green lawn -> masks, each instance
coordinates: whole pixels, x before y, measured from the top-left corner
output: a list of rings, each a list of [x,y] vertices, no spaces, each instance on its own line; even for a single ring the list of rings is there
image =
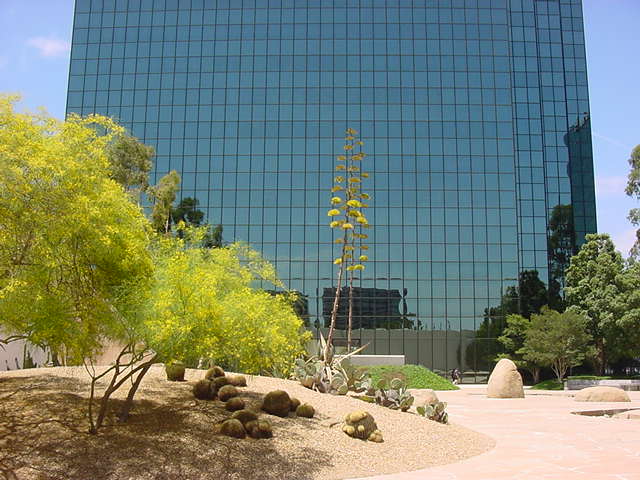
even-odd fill
[[[438,375],[426,368],[420,365],[415,365],[393,366],[384,365],[380,366],[371,366],[366,368],[371,376],[374,384],[382,378],[390,379],[393,378],[403,378],[407,383],[408,388],[442,390],[456,390],[460,388],[454,385],[448,380]]]
[[[556,379],[549,379],[532,386],[531,389],[540,390],[564,390],[564,385]]]

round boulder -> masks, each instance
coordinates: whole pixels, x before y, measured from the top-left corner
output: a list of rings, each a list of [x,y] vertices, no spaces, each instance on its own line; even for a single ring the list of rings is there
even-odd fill
[[[522,378],[514,362],[508,359],[501,359],[494,368],[489,378],[487,389],[487,398],[524,398],[524,392]]]
[[[290,398],[287,392],[280,390],[276,390],[266,394],[263,400],[262,410],[270,414],[282,417],[287,417],[290,410]]]
[[[433,389],[423,389],[425,390],[420,390],[420,400],[423,400],[424,404],[428,404],[429,405],[435,404],[439,402],[438,396],[437,395]]]
[[[585,388],[581,390],[575,395],[574,400],[580,402],[629,402],[631,401],[628,395],[624,390],[615,387],[599,386],[595,386],[593,387]]]

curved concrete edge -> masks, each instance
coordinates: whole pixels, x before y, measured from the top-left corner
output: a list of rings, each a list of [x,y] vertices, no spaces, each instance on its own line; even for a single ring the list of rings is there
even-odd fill
[[[462,461],[408,472],[362,477],[353,480],[468,480],[537,480],[543,478],[569,480],[640,480],[640,424],[637,420],[577,415],[570,413],[583,408],[606,410],[620,408],[620,403],[577,403],[568,395],[528,395],[523,399],[489,399],[484,396],[457,391],[439,391],[440,399],[447,402],[449,414],[453,422],[491,437],[496,441],[495,447],[489,451]],[[633,402],[624,404],[625,408],[633,409],[640,408],[640,392],[629,392]]]

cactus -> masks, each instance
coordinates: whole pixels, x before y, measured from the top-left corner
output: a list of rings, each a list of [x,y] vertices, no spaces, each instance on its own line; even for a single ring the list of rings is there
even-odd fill
[[[217,366],[213,366],[212,368],[208,369],[206,373],[204,378],[207,380],[213,380],[213,378],[218,377],[222,377],[226,376],[224,371],[221,367]]]
[[[181,362],[176,361],[172,361],[165,365],[165,370],[167,377],[167,381],[184,381],[185,371],[185,365]]]
[[[231,418],[240,421],[243,425],[247,426],[250,422],[258,420],[258,415],[250,410],[243,409],[237,411],[232,414]]]
[[[238,396],[239,393],[235,386],[229,385],[224,385],[219,389],[217,393],[220,400],[224,402],[225,402],[234,397]]]
[[[377,383],[376,388],[369,388],[366,394],[358,397],[362,400],[372,403],[376,403],[388,408],[405,412],[413,405],[414,397],[407,391],[406,382],[398,378],[393,378],[390,382],[383,378]]]
[[[231,376],[227,376],[227,377],[229,384],[238,387],[245,387],[247,386],[247,382],[246,378],[242,375],[229,375]]]
[[[216,397],[217,391],[214,384],[207,380],[200,380],[194,385],[193,389],[193,393],[196,398],[202,400],[212,400]]]
[[[382,434],[378,428],[376,423],[372,416],[367,411],[355,411],[345,415],[345,423],[342,428],[343,432],[352,437],[372,441],[379,443],[383,441]]]
[[[258,439],[265,438],[271,438],[273,434],[272,433],[272,427],[270,422],[266,419],[260,419],[260,420],[249,422],[246,426],[246,428],[252,438]]]
[[[228,385],[230,384],[229,379],[225,376],[219,376],[211,379],[212,383],[214,384],[217,389],[221,389],[223,386]]]
[[[295,412],[297,408],[301,403],[302,402],[298,399],[294,397],[291,397],[290,400],[290,411]]]
[[[340,395],[346,395],[350,390],[358,393],[366,390],[370,385],[370,376],[365,372],[355,368],[345,358],[339,359],[333,359],[330,363],[326,363],[316,357],[312,357],[306,361],[302,359],[297,359],[295,363],[292,377],[297,380],[305,387],[323,393],[330,393]]]
[[[311,418],[315,415],[315,410],[313,406],[305,403],[298,406],[296,410],[296,415],[300,417]]]
[[[233,418],[224,421],[221,426],[220,432],[224,435],[236,438],[246,438],[246,431],[242,423],[238,420]]]
[[[263,400],[262,410],[270,414],[282,417],[287,417],[290,411],[290,398],[287,392],[280,390],[276,390],[266,394]]]
[[[245,408],[245,403],[241,398],[237,397],[232,397],[227,401],[225,406],[226,410],[234,412],[235,411],[241,410]]]
[[[350,361],[344,360],[340,362],[339,368],[349,391],[360,393],[368,390],[371,386],[371,377],[365,370],[353,366]]]
[[[418,406],[416,410],[418,414],[427,418],[430,420],[436,421],[440,423],[447,424],[448,422],[448,415],[446,411],[447,402],[441,402],[440,401],[430,404],[426,403],[422,406]]]

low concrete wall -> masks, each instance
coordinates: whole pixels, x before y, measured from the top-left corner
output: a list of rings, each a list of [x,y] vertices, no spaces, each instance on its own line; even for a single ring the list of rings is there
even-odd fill
[[[349,360],[353,365],[362,366],[387,365],[401,366],[405,364],[405,355],[354,355],[349,358]],[[336,355],[336,358],[340,358],[342,355]]]
[[[640,379],[600,380],[570,379],[568,379],[565,384],[565,390],[579,390],[590,387],[597,386],[603,386],[616,387],[628,391],[640,391]]]
[[[0,346],[0,371],[14,370],[24,368],[23,363],[25,351],[25,347],[36,366],[40,367],[44,366],[49,359],[49,357],[45,351],[22,340],[18,340],[5,345]]]

